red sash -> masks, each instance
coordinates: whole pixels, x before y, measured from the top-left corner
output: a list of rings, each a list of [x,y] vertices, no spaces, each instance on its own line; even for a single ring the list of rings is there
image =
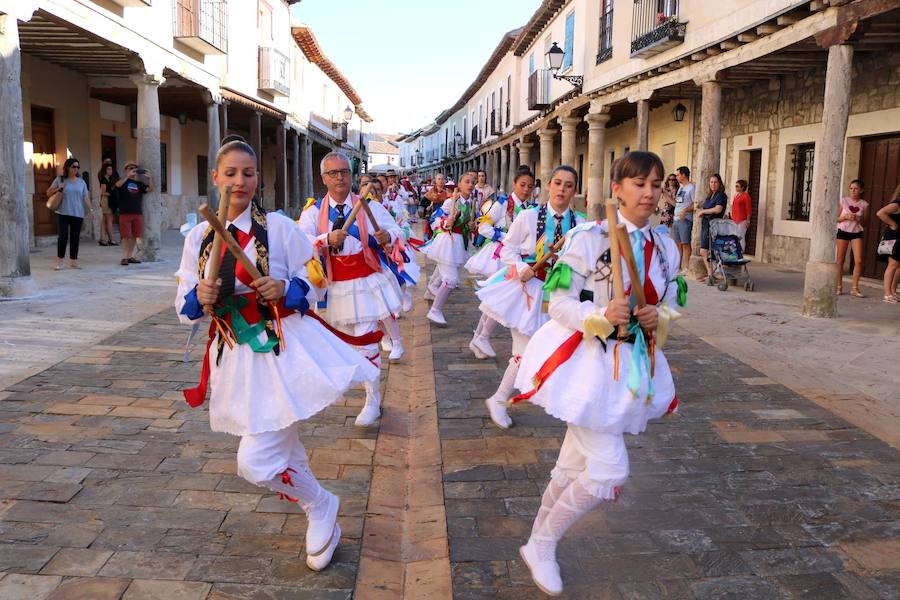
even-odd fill
[[[332,267],[332,281],[345,281],[365,277],[376,272],[367,262],[363,253],[358,253],[344,256],[336,255],[331,255]]]

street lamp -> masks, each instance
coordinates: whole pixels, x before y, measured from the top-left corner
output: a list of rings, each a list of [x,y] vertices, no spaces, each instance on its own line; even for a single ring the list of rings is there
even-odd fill
[[[344,123],[349,123],[353,117],[354,111],[352,107],[348,105],[344,110],[343,113]]]
[[[457,131],[454,136],[454,140],[458,146],[462,149],[464,148],[464,139],[462,134],[458,131]]]
[[[679,102],[673,109],[674,118],[676,122],[682,122],[686,114],[686,107]]]
[[[551,47],[546,54],[548,61],[550,71],[554,79],[564,80],[576,87],[581,87],[583,84],[583,76],[565,75],[558,75],[557,73],[560,69],[565,55],[565,51],[559,47],[557,43],[553,42]]]

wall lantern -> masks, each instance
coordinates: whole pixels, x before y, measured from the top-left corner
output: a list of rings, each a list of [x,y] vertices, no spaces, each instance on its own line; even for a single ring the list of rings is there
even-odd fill
[[[354,111],[352,107],[348,105],[344,110],[343,113],[344,122],[349,123],[353,117]]]
[[[576,87],[581,87],[583,83],[583,76],[561,75],[557,74],[561,67],[565,54],[564,50],[560,48],[556,42],[553,42],[551,47],[546,54],[549,66],[549,70],[555,79],[564,80]]]
[[[687,110],[685,106],[679,102],[673,109],[674,118],[676,122],[681,122],[684,120]]]

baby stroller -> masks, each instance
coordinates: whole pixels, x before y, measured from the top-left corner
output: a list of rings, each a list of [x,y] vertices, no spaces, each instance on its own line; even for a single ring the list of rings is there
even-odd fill
[[[743,279],[745,291],[754,291],[754,286],[747,265],[751,261],[744,257],[740,239],[740,232],[737,224],[733,220],[721,218],[710,220],[710,254],[709,259],[712,264],[712,271],[715,278],[720,280],[717,286],[720,291],[727,291],[729,279],[736,283]]]

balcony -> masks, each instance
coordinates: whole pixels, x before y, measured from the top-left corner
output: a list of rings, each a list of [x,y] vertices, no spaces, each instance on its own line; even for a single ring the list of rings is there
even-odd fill
[[[227,0],[174,0],[173,6],[174,18],[174,39],[202,54],[224,54],[227,49]]]
[[[477,125],[472,127],[470,140],[472,145],[479,144],[481,140],[479,134],[478,127]]]
[[[496,109],[491,111],[490,120],[490,135],[500,135],[502,132],[502,117],[499,110]]]
[[[505,108],[506,115],[505,116],[505,120],[507,128],[510,125],[511,121],[511,104],[509,100],[507,100]]]
[[[551,77],[549,71],[545,69],[538,69],[529,76],[528,82],[527,105],[529,110],[542,110],[548,108],[550,105],[549,93]]]
[[[289,68],[290,58],[274,48],[268,47],[259,47],[259,89],[274,95],[288,96],[290,91],[289,78]]]
[[[635,0],[633,8],[631,57],[639,56],[646,58],[662,52],[683,42],[687,23],[679,21],[678,6],[680,0]]]

